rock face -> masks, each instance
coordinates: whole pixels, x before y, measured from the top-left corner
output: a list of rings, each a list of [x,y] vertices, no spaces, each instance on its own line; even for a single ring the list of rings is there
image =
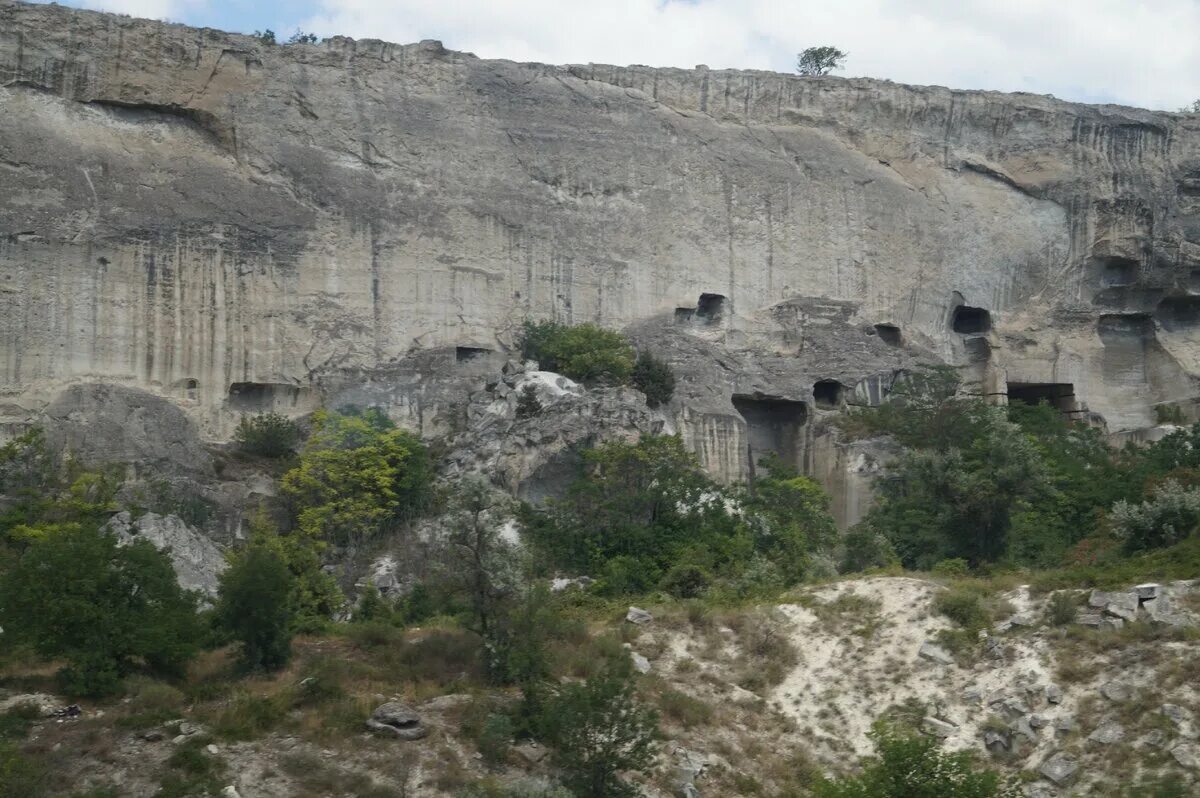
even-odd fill
[[[388,702],[376,708],[366,723],[369,729],[376,732],[403,740],[418,740],[426,736],[428,732],[421,722],[420,716],[411,708],[398,702]]]
[[[0,198],[0,425],[12,431],[26,425],[81,380],[120,383],[169,400],[210,438],[226,438],[240,413],[273,410],[295,415],[360,393],[374,396],[398,420],[429,435],[448,432],[491,358],[502,362],[524,317],[619,326],[672,363],[680,382],[666,415],[715,475],[744,478],[764,451],[778,452],[835,489],[837,516],[850,522],[869,498],[863,482],[884,453],[841,446],[822,419],[846,404],[878,402],[904,370],[928,359],[954,363],[996,401],[1048,401],[1127,437],[1153,435],[1157,405],[1177,405],[1193,419],[1200,347],[1200,117],[1066,103],[1051,98],[755,72],[519,64],[446,51],[436,42],[401,45],[336,37],[318,45],[267,46],[250,37],[57,7],[0,0],[0,164],[7,189]]]
[[[133,520],[129,512],[120,512],[110,520],[108,526],[123,545],[143,538],[167,553],[175,570],[180,586],[187,590],[197,591],[210,598],[216,596],[219,584],[219,577],[227,565],[224,555],[208,536],[190,527],[175,515],[162,516],[149,512]]]

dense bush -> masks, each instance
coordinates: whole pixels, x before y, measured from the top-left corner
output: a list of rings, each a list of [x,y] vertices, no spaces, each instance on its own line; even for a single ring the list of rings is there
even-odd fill
[[[89,529],[65,529],[33,541],[0,585],[0,624],[4,627],[6,640],[30,643],[39,654],[67,661],[60,674],[68,693],[98,696],[116,691],[121,679],[139,662],[162,674],[177,673],[196,651],[199,634],[195,597],[180,590],[169,559],[147,541],[119,547],[114,536]]]
[[[632,386],[645,394],[649,407],[657,407],[668,403],[674,394],[675,378],[668,363],[643,350],[639,354],[632,372]]]
[[[794,583],[806,573],[812,550],[832,545],[835,537],[825,495],[815,483],[775,465],[755,483],[753,491],[722,489],[708,477],[677,436],[644,436],[637,443],[612,442],[584,452],[581,472],[562,499],[549,501],[543,508],[525,508],[526,535],[552,567],[599,577],[598,589],[609,594],[638,593],[660,585],[675,593],[695,595],[707,582],[723,578],[732,586],[750,573],[755,562],[766,561],[781,585]],[[735,589],[740,594],[758,592],[751,586]],[[771,575],[759,569],[754,573],[773,582]]]
[[[300,431],[295,423],[283,415],[274,412],[242,417],[235,431],[235,440],[244,452],[262,457],[279,458],[292,453],[300,438]]]
[[[564,782],[578,798],[616,798],[638,795],[638,791],[622,779],[621,773],[646,773],[654,763],[657,722],[654,714],[641,706],[635,696],[628,668],[610,662],[605,668],[582,684],[569,684],[563,687],[547,709],[548,738],[554,749],[554,762],[564,773]]]
[[[1107,446],[1100,431],[1070,421],[1050,405],[993,407],[976,398],[957,395],[955,374],[943,368],[909,375],[882,406],[853,413],[841,424],[850,435],[890,435],[904,447],[877,484],[879,501],[855,535],[865,541],[875,535],[887,538],[904,565],[925,570],[946,559],[963,559],[973,567],[998,561],[1030,566],[1058,566],[1084,538],[1098,535],[1111,511],[1111,527],[1133,548],[1170,544],[1191,532],[1200,516],[1189,521],[1188,498],[1173,488],[1159,507],[1132,505],[1165,478],[1192,479],[1200,465],[1200,427],[1181,430],[1146,448],[1118,451]],[[878,557],[857,558],[851,546],[847,547],[848,565],[877,564]]]
[[[282,489],[293,505],[301,532],[314,538],[343,543],[358,543],[426,509],[432,497],[433,467],[426,448],[416,435],[398,429],[381,411],[373,408],[364,411],[318,412],[314,417],[314,429],[301,454],[299,465],[283,476]]]
[[[870,734],[876,749],[876,756],[865,761],[861,774],[836,780],[821,780],[813,793],[818,798],[1015,798],[1022,794],[1014,783],[1004,781],[997,772],[976,769],[973,755],[970,751],[942,752],[937,739],[912,733],[896,731],[878,724]]]
[[[1174,544],[1192,534],[1200,523],[1200,487],[1185,487],[1171,478],[1158,486],[1150,499],[1140,504],[1121,501],[1114,505],[1109,515],[1109,520],[1113,534],[1125,543],[1127,548],[1134,551]]]
[[[634,367],[634,350],[623,334],[590,324],[572,326],[550,321],[537,323],[527,321],[524,326],[521,344],[524,357],[538,361],[542,369],[556,372],[579,381],[619,385],[629,383]]]
[[[525,419],[534,417],[541,413],[544,408],[539,398],[536,386],[527,383],[521,390],[518,395],[516,409],[516,417],[519,419]]]
[[[217,605],[217,617],[221,624],[240,645],[240,663],[245,670],[275,670],[286,664],[290,658],[291,614],[290,600],[293,578],[284,561],[276,552],[267,546],[252,545],[237,555],[221,576]]]

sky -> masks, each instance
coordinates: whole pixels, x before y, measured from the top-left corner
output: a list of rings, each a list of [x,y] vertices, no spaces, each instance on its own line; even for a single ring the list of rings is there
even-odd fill
[[[905,83],[942,85],[954,88],[1033,92],[1081,102],[1110,102],[1173,111],[1200,98],[1200,0],[219,0],[70,0],[64,4],[244,32],[272,28],[282,39],[297,28],[323,36],[344,35],[405,43],[438,38],[450,49],[472,52],[481,57],[552,63],[602,63],[662,66],[793,70],[797,52],[809,46],[832,45],[850,53],[839,75],[883,78]]]

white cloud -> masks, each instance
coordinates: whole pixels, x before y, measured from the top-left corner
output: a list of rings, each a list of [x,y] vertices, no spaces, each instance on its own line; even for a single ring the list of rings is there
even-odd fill
[[[851,53],[845,75],[865,75],[912,83],[1044,93],[1084,101],[1111,101],[1172,110],[1200,96],[1200,3],[1192,0],[881,0],[451,0],[320,0],[321,13],[301,25],[325,35],[341,34],[406,42],[435,37],[451,48],[473,52],[482,57],[562,63],[596,62],[690,67],[696,64],[791,71],[796,51],[812,44],[834,44]],[[132,5],[167,4],[171,0],[117,0]]]

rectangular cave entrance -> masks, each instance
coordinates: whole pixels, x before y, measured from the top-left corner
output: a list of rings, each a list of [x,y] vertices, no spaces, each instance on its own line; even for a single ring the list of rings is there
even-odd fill
[[[481,347],[461,346],[455,347],[455,358],[458,363],[468,362],[485,357],[491,353],[491,349]]]
[[[732,396],[732,403],[747,425],[747,450],[751,479],[755,474],[760,460],[771,452],[787,464],[799,469],[803,452],[803,428],[808,418],[808,409],[805,402],[758,395],[739,395]]]
[[[300,399],[302,392],[300,387],[284,383],[271,383],[239,382],[231,384],[228,394],[228,406],[236,411],[259,413],[294,407]]]
[[[1044,401],[1067,415],[1072,417],[1081,412],[1076,399],[1073,384],[1069,383],[1032,383],[1008,382],[1007,393],[1009,403],[1020,403],[1030,405],[1038,405]]]

